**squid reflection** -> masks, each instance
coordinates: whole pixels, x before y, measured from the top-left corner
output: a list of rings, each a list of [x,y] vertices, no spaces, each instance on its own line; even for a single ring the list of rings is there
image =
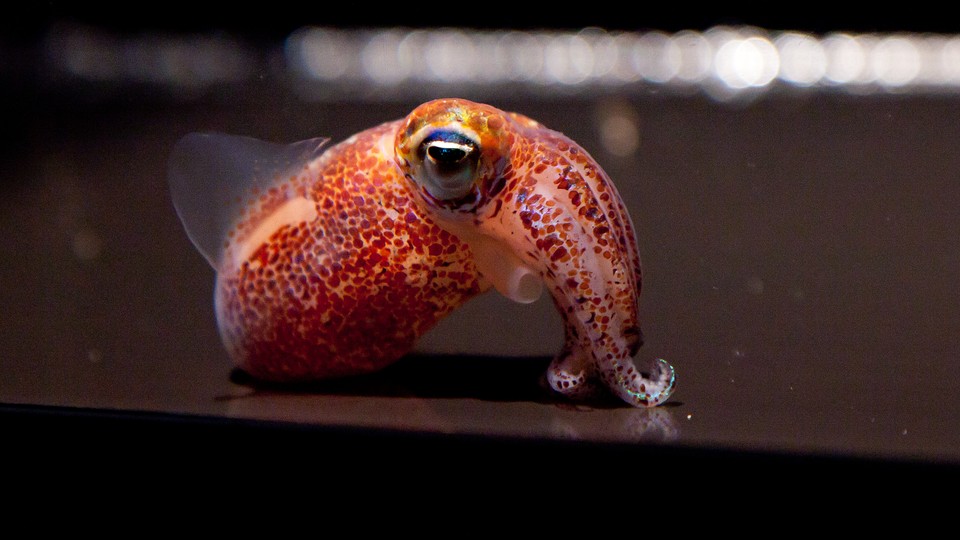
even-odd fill
[[[553,437],[573,440],[591,440],[598,437],[617,442],[674,442],[680,437],[680,430],[668,408],[660,407],[656,408],[615,411],[587,411],[580,415],[557,415],[552,419],[550,430]]]
[[[469,434],[555,440],[621,443],[670,443],[679,440],[680,429],[673,415],[672,407],[634,408],[593,408],[581,406],[539,406],[533,403],[512,402],[506,415],[504,405],[495,401],[388,396],[324,395],[300,393],[247,390],[224,399],[227,403],[227,415],[231,417],[330,426],[342,426],[423,433]]]

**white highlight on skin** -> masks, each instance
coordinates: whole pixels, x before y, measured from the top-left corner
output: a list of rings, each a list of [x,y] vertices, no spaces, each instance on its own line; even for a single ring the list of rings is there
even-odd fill
[[[286,225],[292,225],[303,222],[313,221],[317,216],[316,204],[311,200],[301,197],[295,197],[286,201],[275,211],[263,219],[252,232],[243,239],[232,251],[231,268],[236,268],[246,260],[276,232]]]
[[[376,146],[379,151],[379,159],[386,159],[388,155],[392,163],[395,159],[395,150],[394,145],[395,141],[395,137],[393,133],[387,132],[378,139]],[[356,135],[347,140],[347,144],[352,144],[352,141],[356,140]]]

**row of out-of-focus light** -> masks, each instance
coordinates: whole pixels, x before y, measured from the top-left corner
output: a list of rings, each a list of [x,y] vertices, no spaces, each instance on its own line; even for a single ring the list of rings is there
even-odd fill
[[[309,27],[295,31],[286,40],[280,65],[270,52],[221,35],[118,37],[87,27],[59,26],[51,30],[45,44],[46,60],[56,73],[94,82],[144,83],[164,86],[176,92],[222,84],[241,84],[264,76],[292,82],[307,97],[404,97],[466,87],[475,93],[506,86],[543,95],[553,92],[570,93],[606,88],[628,92],[634,88],[699,89],[721,99],[776,89],[817,88],[839,89],[862,93],[877,91],[913,92],[917,91],[960,92],[960,35],[834,33],[822,36],[787,31],[771,32],[754,28],[717,27],[703,32],[612,32],[591,28],[575,32],[531,31],[470,31],[458,29],[409,29],[349,30]],[[264,72],[279,65],[280,71]]]
[[[44,45],[44,58],[55,73],[92,82],[130,84],[150,84],[178,90],[196,90],[219,84],[231,84],[241,82],[253,76],[257,62],[251,49],[238,40],[216,35],[179,36],[175,35],[149,35],[134,37],[119,37],[91,27],[68,25],[57,25],[48,32]]]
[[[577,32],[542,32],[391,29],[371,31],[346,31],[330,28],[303,28],[289,36],[286,45],[287,64],[303,79],[320,84],[372,85],[381,88],[432,84],[461,85],[528,85],[540,90],[587,86],[611,87],[642,83],[672,87],[702,87],[713,95],[726,96],[776,87],[795,88],[820,87],[846,89],[858,92],[885,91],[960,91],[960,36],[913,34],[833,34],[818,36],[795,32],[769,32],[753,28],[717,27],[704,32],[611,32],[590,28]]]

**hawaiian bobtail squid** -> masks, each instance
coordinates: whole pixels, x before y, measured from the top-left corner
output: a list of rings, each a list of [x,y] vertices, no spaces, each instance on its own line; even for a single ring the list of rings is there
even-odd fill
[[[222,340],[238,367],[258,378],[274,381],[308,381],[374,372],[398,360],[413,348],[417,339],[458,306],[492,287],[516,302],[533,302],[546,286],[565,324],[565,344],[550,366],[546,377],[554,391],[576,399],[590,393],[599,381],[632,406],[654,406],[666,400],[674,388],[674,369],[659,358],[647,374],[634,367],[633,357],[642,343],[637,305],[641,287],[641,264],[631,219],[612,181],[586,151],[565,136],[526,117],[462,99],[441,99],[420,105],[404,119],[373,127],[327,149],[320,138],[284,146],[222,134],[189,134],[177,144],[169,164],[173,200],[190,238],[217,271],[215,306]]]

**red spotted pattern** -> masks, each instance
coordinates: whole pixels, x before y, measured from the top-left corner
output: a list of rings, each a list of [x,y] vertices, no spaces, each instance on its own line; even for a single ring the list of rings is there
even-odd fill
[[[638,306],[642,274],[633,225],[614,184],[586,151],[561,134],[523,116],[463,100],[446,99],[423,104],[403,120],[370,129],[330,149],[302,171],[261,196],[242,219],[231,241],[241,246],[262,219],[292,196],[304,196],[315,205],[317,217],[281,226],[234,267],[219,274],[217,300],[223,338],[239,365],[259,378],[282,381],[310,380],[372,372],[400,358],[441,318],[488,286],[473,261],[470,243],[481,237],[499,243],[542,278],[565,322],[565,344],[548,371],[549,383],[559,392],[577,398],[597,380],[633,406],[653,406],[665,400],[673,389],[673,370],[663,361],[652,378],[639,372],[631,360],[641,343]],[[419,144],[431,130],[452,128],[473,138],[479,152],[476,172],[467,194],[452,200],[436,200],[414,174]]]
[[[438,225],[415,205],[408,184],[402,182],[390,157],[380,155],[377,145],[385,134],[392,140],[396,122],[362,133],[350,142],[334,146],[290,183],[304,185],[319,214],[315,220],[281,227],[233,272],[220,274],[218,284],[221,330],[232,354],[242,368],[260,378],[279,381],[303,381],[365,373],[377,370],[405,355],[420,336],[448,312],[481,291],[468,247]],[[239,228],[250,228],[252,220],[241,224]],[[274,208],[279,204],[264,204],[264,208]]]

